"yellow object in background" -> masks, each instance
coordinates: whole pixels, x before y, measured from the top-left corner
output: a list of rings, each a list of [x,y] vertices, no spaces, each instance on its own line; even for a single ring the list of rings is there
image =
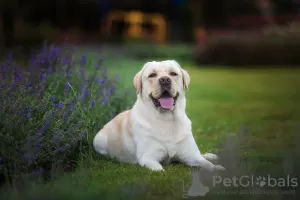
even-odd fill
[[[106,21],[107,22],[106,27],[106,34],[109,35],[112,33],[112,27],[113,21],[124,22],[128,25],[128,29],[126,31],[123,36],[127,38],[135,39],[139,39],[144,38],[147,33],[143,31],[143,23],[147,22],[151,23],[154,27],[152,34],[153,35],[152,37],[156,42],[160,43],[164,43],[166,40],[167,23],[163,15],[157,14],[146,14],[142,12],[138,11],[125,12],[121,11],[116,11],[109,13],[109,14]]]
[[[137,11],[133,11],[128,13],[125,15],[125,24],[126,22],[129,26],[127,33],[128,37],[132,38],[137,39],[141,38],[143,34],[142,24],[144,20],[144,14],[141,12]]]
[[[163,16],[159,14],[150,14],[145,16],[145,19],[151,22],[151,24],[153,24],[155,28],[154,29],[154,40],[158,42],[159,43],[164,43],[166,39],[167,25],[165,20]]]

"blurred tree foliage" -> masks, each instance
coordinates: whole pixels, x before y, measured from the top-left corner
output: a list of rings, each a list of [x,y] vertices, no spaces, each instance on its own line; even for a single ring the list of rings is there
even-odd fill
[[[272,22],[272,16],[280,14],[292,14],[297,12],[296,0],[229,0],[231,1],[217,0],[162,0],[158,2],[154,1],[146,1],[132,0],[128,2],[117,0],[45,0],[47,1],[31,0],[24,1],[18,0],[0,0],[0,10],[1,14],[0,19],[3,23],[2,33],[6,46],[11,46],[15,43],[14,22],[18,19],[22,19],[25,23],[29,23],[36,27],[44,23],[63,29],[67,29],[77,27],[88,31],[99,30],[102,19],[109,10],[118,9],[123,9],[127,10],[134,9],[139,9],[146,12],[156,12],[164,14],[170,22],[178,21],[182,34],[186,40],[192,39],[192,34],[195,27],[218,28],[227,28],[227,19],[231,16],[254,15],[260,15],[267,18]],[[182,5],[178,6],[179,2]]]
[[[16,9],[18,8],[18,0],[3,0],[1,1],[0,2],[0,8],[2,24],[2,28],[4,41],[4,45],[7,47],[11,47],[13,45],[14,41],[14,26]]]

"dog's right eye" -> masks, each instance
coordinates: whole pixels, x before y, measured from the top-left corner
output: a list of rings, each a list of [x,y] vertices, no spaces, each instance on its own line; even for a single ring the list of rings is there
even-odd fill
[[[152,73],[147,77],[152,78],[157,76],[157,74],[156,73]]]

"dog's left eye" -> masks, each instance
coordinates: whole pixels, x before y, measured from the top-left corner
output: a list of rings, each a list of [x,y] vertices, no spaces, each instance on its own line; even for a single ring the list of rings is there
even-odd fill
[[[157,74],[156,73],[152,73],[147,77],[152,78],[157,76]]]
[[[171,72],[170,75],[173,76],[177,76],[178,74],[174,72]]]

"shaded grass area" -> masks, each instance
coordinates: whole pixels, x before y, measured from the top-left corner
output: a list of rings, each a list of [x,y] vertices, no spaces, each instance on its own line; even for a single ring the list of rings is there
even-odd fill
[[[300,83],[300,70],[290,70],[276,69],[260,70],[206,69],[199,69],[192,66],[183,66],[191,75],[190,89],[187,93],[187,112],[193,124],[193,132],[198,145],[202,152],[217,152],[221,150],[224,139],[233,132],[238,133],[242,125],[246,126],[250,133],[247,138],[240,146],[241,152],[246,158],[251,156],[267,158],[271,158],[277,155],[287,147],[293,144],[293,137],[297,130],[300,119],[300,109],[298,103],[300,99],[299,89]],[[181,199],[188,189],[191,182],[190,169],[180,164],[165,166],[165,172],[152,172],[142,167],[123,164],[95,155],[97,159],[93,162],[83,162],[81,167],[74,174],[62,174],[60,179],[42,187],[38,185],[31,188],[33,195],[46,195],[50,198],[59,199],[100,199]],[[110,68],[110,74],[119,73],[122,88],[133,88],[132,79],[135,74],[143,65],[143,61],[109,61],[103,63]],[[275,162],[268,162],[264,164],[259,164],[250,168],[256,168],[262,167],[268,169],[279,164]]]

